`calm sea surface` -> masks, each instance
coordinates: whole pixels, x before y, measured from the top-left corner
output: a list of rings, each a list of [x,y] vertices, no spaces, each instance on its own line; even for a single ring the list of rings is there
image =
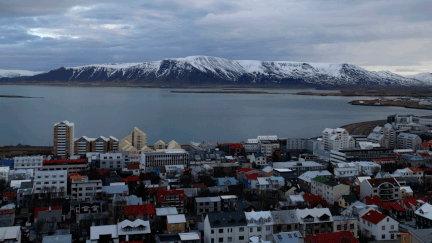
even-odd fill
[[[0,98],[0,145],[22,144],[37,145],[52,145],[54,123],[65,120],[75,122],[75,139],[82,136],[95,137],[112,135],[121,140],[136,126],[147,134],[149,145],[161,139],[166,142],[175,140],[181,144],[187,144],[193,140],[197,142],[238,142],[261,135],[277,135],[281,137],[309,137],[318,136],[326,126],[332,128],[352,123],[371,120],[385,119],[388,115],[397,113],[401,114],[432,115],[431,111],[407,109],[396,107],[378,107],[352,106],[347,103],[357,97],[317,97],[282,94],[194,94],[170,93],[171,89],[136,88],[126,87],[88,87],[66,86],[0,86],[0,95],[17,95],[37,97],[44,97],[44,99],[28,99]],[[265,90],[271,92],[289,93],[309,90]]]

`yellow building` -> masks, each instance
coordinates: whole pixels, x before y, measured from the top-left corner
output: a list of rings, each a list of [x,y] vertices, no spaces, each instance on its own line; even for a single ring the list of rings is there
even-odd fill
[[[412,191],[411,187],[407,186],[401,186],[400,189],[400,199],[413,198],[413,189]]]
[[[352,204],[357,201],[357,197],[354,195],[342,195],[339,199],[339,206],[346,209],[347,208]]]
[[[168,215],[167,218],[167,230],[170,232],[186,232],[186,230],[189,226],[184,214],[179,214],[177,215]]]
[[[147,135],[140,130],[136,126],[133,131],[127,136],[121,140],[120,145],[119,144],[120,151],[128,151],[132,153],[138,153],[143,150],[141,149],[147,146]]]
[[[411,243],[411,237],[410,233],[406,232],[402,233],[398,233],[397,235],[401,237],[400,239],[400,243]]]

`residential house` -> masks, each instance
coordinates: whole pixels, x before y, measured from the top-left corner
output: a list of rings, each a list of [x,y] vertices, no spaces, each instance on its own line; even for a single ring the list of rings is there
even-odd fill
[[[270,211],[261,211],[257,212],[253,211],[251,212],[245,212],[245,214],[247,221],[247,225],[249,234],[249,238],[254,236],[258,236],[260,239],[265,240],[270,240],[273,233],[274,220]]]
[[[348,231],[352,233],[357,239],[358,237],[358,221],[356,218],[344,215],[342,216],[333,216],[334,223],[333,232],[339,232]]]
[[[394,201],[399,199],[400,191],[400,184],[393,178],[386,178],[382,179],[369,179],[365,180],[360,183],[360,200],[368,196],[372,197],[376,196],[380,197],[383,202]]]
[[[349,167],[345,168],[334,168],[334,174],[335,178],[341,179],[344,178],[354,177],[359,175],[359,172],[357,168]]]
[[[127,196],[129,193],[129,189],[127,185],[123,182],[118,182],[114,183],[110,183],[110,186],[102,186],[101,193],[105,193],[109,198],[112,198],[116,196]]]
[[[249,233],[247,225],[248,223],[244,212],[227,212],[222,213],[217,213],[207,214],[204,223],[204,243],[231,242],[245,243],[249,243]]]
[[[396,202],[383,202],[381,208],[382,206],[382,212],[385,214],[390,216],[398,221],[405,220],[406,216],[406,212],[407,210],[398,203]]]
[[[424,171],[421,169],[417,167],[410,167],[412,168],[408,168],[412,171],[412,176],[416,177],[420,182],[422,184],[424,180]]]
[[[161,191],[157,191],[157,203],[158,207],[176,207],[178,212],[180,213],[184,213],[185,212],[186,194],[185,196],[184,190],[159,190]]]
[[[414,213],[416,224],[416,228],[419,229],[428,229],[432,228],[432,205],[431,205],[428,203],[424,203],[421,207],[417,209]]]
[[[0,227],[6,227],[13,226],[15,222],[15,204],[10,204],[0,207]]]
[[[315,208],[313,209],[296,209],[296,213],[300,224],[300,231],[305,235],[322,233],[326,233],[333,232],[333,227],[334,221],[329,209],[327,208]]]
[[[150,222],[139,219],[133,220],[135,221],[125,220],[117,223],[117,229],[116,229],[119,239],[120,242],[142,242],[150,240],[149,235],[151,232]]]
[[[88,201],[93,200],[94,197],[102,192],[102,180],[86,180],[84,181],[72,181],[71,186],[71,198],[72,200],[81,201]]]
[[[257,184],[257,180],[259,176],[258,172],[254,173],[248,174],[245,174],[243,180],[244,188],[247,189],[252,189],[252,184]]]
[[[150,222],[152,224],[155,222],[156,218],[156,209],[154,205],[155,204],[145,204],[141,205],[133,205],[123,206],[123,211],[124,219],[131,220],[129,221],[134,221],[138,219]]]
[[[221,210],[225,212],[230,212],[235,211],[235,206],[238,201],[238,197],[235,195],[222,195],[220,196],[221,200]]]
[[[224,178],[216,178],[217,186],[228,186],[237,185],[238,183],[238,181],[233,177],[228,177]]]
[[[256,190],[260,193],[264,192],[265,191],[272,191],[277,190],[283,186],[284,186],[285,182],[283,177],[278,177],[272,176],[270,177],[259,177],[255,180],[252,180],[251,190],[252,189]]]
[[[90,240],[86,242],[88,243],[104,243],[106,242],[119,243],[118,226],[119,225],[105,225],[101,226],[91,226],[90,231]]]
[[[80,241],[84,240],[89,239],[91,231],[90,228],[93,226],[97,226],[104,225],[110,217],[108,210],[108,205],[107,201],[87,201],[85,202],[77,202],[77,205],[74,205],[72,212],[76,214],[76,221],[78,224],[78,236]]]
[[[43,237],[42,243],[72,243],[72,234],[69,234],[65,235],[48,235]]]
[[[404,199],[400,200],[402,201],[401,205],[407,210],[407,216],[412,217],[414,217],[414,212],[418,210],[421,206],[428,202],[429,201],[425,198],[406,198],[408,199]]]
[[[400,189],[400,199],[413,198],[413,189],[412,191],[411,187],[407,186],[401,186]]]
[[[374,210],[371,210],[364,214],[361,218],[359,225],[362,233],[367,236],[371,236],[375,238],[375,240],[396,240],[399,227],[399,222],[388,216],[379,212]]]
[[[296,212],[295,210],[282,210],[280,211],[271,211],[271,213],[273,220],[274,224],[273,229],[273,233],[284,232],[289,232],[298,231],[299,229],[299,221],[297,217]]]
[[[269,166],[265,166],[267,167],[264,167],[261,171],[265,178],[266,177],[272,176],[273,172],[273,167]]]
[[[248,155],[247,157],[250,163],[254,165],[255,165],[256,168],[265,168],[263,167],[267,166],[267,158],[265,154],[263,153],[253,153],[252,155]]]
[[[329,180],[334,176],[329,171],[325,170],[320,170],[322,171],[308,171],[302,174],[298,177],[298,183],[300,186],[300,188],[307,192],[311,193],[311,184],[313,178],[318,177],[318,176]]]
[[[220,212],[221,210],[221,199],[218,195],[217,197],[199,197],[195,198],[194,206],[196,215],[201,215],[204,213]]]
[[[0,238],[3,242],[8,243],[21,243],[21,235],[22,237],[21,230],[21,226],[13,226],[9,227],[0,227]]]
[[[321,196],[323,199],[327,201],[330,205],[334,205],[334,204],[339,202],[339,198],[343,195],[349,195],[350,193],[350,186],[342,184],[339,183],[334,181],[330,181],[321,177],[317,177],[312,180],[312,188],[311,190],[312,194]]]
[[[339,204],[339,207],[346,209],[355,202],[357,201],[357,197],[354,195],[342,195],[339,199],[338,206]]]
[[[168,215],[167,218],[167,228],[168,232],[172,233],[173,232],[185,232],[186,230],[189,226],[184,214],[179,214],[177,215]]]
[[[262,206],[260,202],[256,201],[248,202],[250,201],[239,201],[241,202],[236,202],[234,207],[235,211],[240,212],[245,212],[260,211],[262,210]]]
[[[378,210],[378,206],[374,205],[368,205],[359,201],[357,201],[352,204],[346,209],[341,212],[341,215],[349,216],[350,217],[354,217],[358,220],[366,213],[371,210]]]

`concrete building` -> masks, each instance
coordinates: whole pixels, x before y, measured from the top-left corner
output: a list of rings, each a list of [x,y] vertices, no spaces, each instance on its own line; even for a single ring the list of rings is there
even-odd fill
[[[333,216],[334,223],[333,232],[350,231],[357,239],[358,237],[358,221],[356,218],[347,216]]]
[[[418,135],[407,133],[400,133],[397,138],[397,142],[399,150],[400,149],[411,149],[415,151],[416,151],[416,149],[417,145],[421,144],[422,140],[421,139]]]
[[[379,212],[374,210],[371,210],[364,214],[359,222],[361,233],[367,236],[371,236],[380,241],[383,240],[396,240],[397,236],[399,223],[392,218]]]
[[[64,157],[68,157],[73,155],[74,153],[74,123],[68,122],[70,121],[65,120],[65,121],[54,124],[54,142],[53,147],[54,151],[54,155]]]
[[[131,153],[138,153],[150,150],[147,146],[147,135],[140,130],[136,126],[133,131],[127,136],[121,140],[119,147],[120,152],[121,151],[127,151]]]
[[[40,199],[41,198],[45,197],[47,193],[51,193],[51,197],[62,197],[67,194],[67,171],[62,170],[60,171],[36,171],[34,180],[33,191],[35,194],[39,194]]]
[[[275,169],[289,169],[296,172],[298,176],[308,171],[318,171],[323,170],[327,167],[319,163],[312,161],[305,161],[303,162],[277,162],[273,163],[274,170]]]
[[[333,176],[329,171],[325,170],[320,170],[322,171],[308,171],[302,174],[298,177],[298,183],[301,189],[306,191],[307,192],[311,193],[311,184],[313,179],[319,176],[320,177],[330,180]]]
[[[355,141],[353,137],[349,136],[349,135],[348,131],[342,128],[338,128],[334,129],[327,128],[323,131],[322,135],[324,147],[324,150],[329,151],[333,150],[337,150],[349,148],[354,148],[355,146]]]
[[[98,169],[115,170],[121,170],[127,166],[127,165],[130,161],[129,156],[129,152],[125,151],[121,151],[123,152],[112,153],[108,153],[100,154],[100,161],[96,162],[96,166]]]
[[[142,159],[141,164],[145,166],[146,168],[149,167],[157,168],[166,166],[167,165],[182,165],[187,166],[189,161],[189,153],[182,149],[176,149],[172,150],[165,150],[161,152],[143,152],[141,155]]]
[[[260,140],[260,143],[261,153],[265,154],[265,156],[270,157],[272,156],[273,152],[279,149],[280,149],[280,145],[277,141],[271,140]]]
[[[10,243],[21,243],[21,226],[13,226],[9,227],[0,227],[0,239],[3,241],[1,242]]]
[[[307,148],[307,143],[308,139],[302,138],[288,138],[287,141],[287,145],[286,149],[289,151],[299,151],[306,150]]]
[[[228,213],[219,213],[207,214],[207,215],[204,221],[204,243],[231,242],[245,243],[249,243],[249,233],[247,225],[247,220],[244,212],[230,212]]]
[[[77,201],[91,201],[96,195],[102,191],[102,180],[87,180],[85,181],[72,181],[71,184],[71,199]]]
[[[194,206],[196,215],[200,215],[208,213],[219,212],[221,212],[221,199],[218,195],[217,197],[199,197],[195,198]]]
[[[396,159],[396,154],[393,149],[387,148],[364,148],[366,149],[358,148],[354,148],[352,149],[346,149],[337,151],[332,149],[330,157],[330,162],[334,165],[337,163],[349,162],[360,161],[371,161],[379,159]]]
[[[73,173],[77,173],[84,170],[88,170],[89,166],[86,159],[82,159],[68,160],[64,159],[66,160],[44,160],[43,162],[43,166],[40,171],[56,171],[63,170],[67,172],[68,174]]]
[[[250,212],[245,212],[246,217],[249,236],[249,238],[255,236],[263,240],[271,240],[271,236],[273,233],[274,220],[270,211],[263,211],[257,212],[254,211]]]
[[[9,180],[9,177],[10,167],[8,166],[0,166],[0,180],[2,180],[6,181],[6,184]]]
[[[41,169],[43,165],[43,156],[27,156],[23,157],[14,157],[14,169],[18,170],[21,169],[34,169],[34,171],[36,171],[41,170]]]
[[[273,233],[286,232],[298,231],[299,229],[299,221],[297,217],[296,212],[295,210],[280,210],[278,211],[271,211],[271,214],[274,222],[273,229]]]
[[[368,137],[367,140],[368,142],[379,143],[382,147],[389,148],[395,148],[396,146],[396,132],[393,128],[391,124],[385,124],[383,127],[379,126],[375,127],[372,132]]]
[[[363,180],[360,184],[360,199],[364,199],[367,195],[372,198],[376,196],[380,197],[381,201],[385,202],[399,200],[400,189],[400,185],[395,178],[384,178],[382,179],[369,179]]]
[[[344,184],[340,184],[337,182],[328,180],[321,177],[317,177],[312,180],[311,193],[314,195],[318,195],[320,196],[330,204],[328,205],[333,205],[339,202],[339,198],[343,195],[349,195],[350,193],[350,186]]]
[[[327,208],[316,208],[312,209],[296,209],[296,213],[300,224],[300,231],[303,235],[303,236],[307,235],[312,234],[326,233],[333,232],[334,221],[329,209]]]
[[[342,168],[334,168],[334,174],[335,178],[342,179],[349,177],[354,177],[359,175],[359,172],[357,168],[351,167],[344,167]]]

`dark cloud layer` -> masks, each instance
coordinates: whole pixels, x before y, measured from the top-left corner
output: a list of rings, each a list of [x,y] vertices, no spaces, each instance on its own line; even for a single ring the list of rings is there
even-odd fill
[[[387,69],[404,74],[428,71],[432,68],[432,18],[430,1],[394,0],[353,1],[317,0],[290,1],[284,0],[251,1],[247,0],[230,1],[226,0],[164,0],[154,1],[44,0],[39,1],[29,0],[2,0],[0,4],[0,69],[48,70],[61,66],[72,66],[111,62],[140,62],[192,55],[209,55],[234,59],[283,60],[318,62],[345,62],[360,65],[371,70]]]

